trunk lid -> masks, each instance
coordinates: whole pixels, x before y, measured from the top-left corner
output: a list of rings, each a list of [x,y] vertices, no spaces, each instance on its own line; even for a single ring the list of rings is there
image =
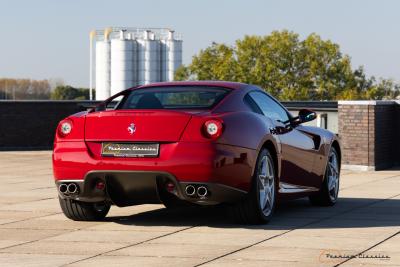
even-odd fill
[[[86,116],[85,129],[85,141],[92,141],[97,142],[101,141],[148,142],[174,142],[178,141],[182,134],[191,117],[191,113],[179,111],[152,110],[111,110],[107,111],[90,113]]]

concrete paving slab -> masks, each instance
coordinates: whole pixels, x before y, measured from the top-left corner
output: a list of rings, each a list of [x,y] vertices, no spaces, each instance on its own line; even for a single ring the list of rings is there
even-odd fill
[[[343,266],[399,266],[400,240],[398,236],[389,237],[400,231],[400,218],[397,212],[400,208],[400,171],[366,172],[342,171],[340,201],[333,207],[313,207],[306,198],[280,204],[271,223],[258,226],[234,225],[220,208],[166,210],[162,205],[146,205],[124,208],[113,207],[104,222],[76,222],[66,219],[60,210],[52,176],[50,151],[33,152],[0,152],[2,191],[0,195],[0,266],[7,266],[176,266],[194,266],[203,263],[207,266],[332,266],[344,260],[327,258],[326,253],[356,255],[364,250],[368,253],[379,253],[391,256],[390,260],[355,258],[346,262]]]
[[[0,229],[0,239],[3,240],[24,241],[32,241],[44,239],[50,237],[56,236],[65,232],[64,230],[57,230],[39,229],[33,230],[35,229]]]
[[[10,240],[0,240],[0,249],[9,247],[25,243],[26,241]]]
[[[58,204],[55,200],[55,198],[45,198],[39,200],[24,202],[25,203],[20,203],[8,205],[1,205],[0,207],[0,211],[2,210],[17,211],[30,211],[34,210],[34,211],[55,212],[59,212],[60,210]]]
[[[205,261],[241,248],[240,246],[225,246],[210,244],[184,244],[170,243],[172,244],[164,243],[158,243],[155,241],[130,247],[112,252],[105,254],[108,255],[127,256],[152,257],[156,256],[159,257],[196,258],[200,258]]]
[[[71,262],[76,261],[80,259],[85,256],[71,255],[54,255],[32,254],[6,254],[0,253],[0,261],[2,267],[46,267],[63,266]]]
[[[309,261],[306,265],[304,262],[286,261],[259,260],[247,259],[223,259],[208,263],[207,263],[201,266],[208,267],[221,267],[234,267],[238,266],[253,267],[295,267],[297,266],[302,267],[306,266],[309,267],[313,267],[330,266],[332,265],[325,265],[318,263],[309,263]]]
[[[54,220],[47,220],[43,218],[39,219],[40,218],[34,218],[34,219],[1,225],[0,224],[0,229],[27,229],[50,230],[74,230],[86,228],[92,226],[101,224],[103,222],[78,222],[70,220],[59,221],[55,222]]]
[[[100,257],[93,258],[73,264],[67,266],[76,267],[91,267],[106,266],[110,267],[131,266],[139,266],[143,267],[150,266],[177,267],[175,266],[185,267],[190,266],[194,266],[201,262],[201,259],[186,258],[164,257],[143,257],[121,256],[98,256]]]
[[[183,231],[178,233],[161,238],[154,242],[158,243],[171,244],[195,244],[208,245],[208,244],[224,246],[247,246],[251,244],[256,243],[276,235],[276,231],[272,231],[270,232],[266,231],[263,235],[257,234],[242,235],[238,236],[237,234],[221,233],[216,234],[214,233],[195,233],[187,231]]]
[[[50,238],[46,240],[53,241],[60,241],[83,242],[110,242],[133,243],[138,243],[160,236],[165,235],[165,232],[146,231],[142,231],[130,232],[123,234],[117,231],[93,231],[82,230],[78,231],[70,232]]]
[[[256,260],[261,263],[270,261],[276,263],[271,266],[278,266],[281,264],[285,265],[289,263],[295,266],[332,266],[341,262],[341,259],[331,259],[326,257],[326,253],[336,253],[336,250],[317,249],[296,247],[276,247],[272,246],[268,247],[259,246],[255,246],[227,256],[221,259],[216,260],[215,263],[218,263],[224,260],[240,261],[244,262]],[[354,250],[352,251],[342,250],[340,251],[351,254],[357,252]]]
[[[95,255],[107,252],[108,251],[127,246],[126,243],[97,242],[78,242],[56,241],[44,239],[34,242],[26,243],[20,245],[2,249],[0,253],[13,254],[46,254],[69,255]]]

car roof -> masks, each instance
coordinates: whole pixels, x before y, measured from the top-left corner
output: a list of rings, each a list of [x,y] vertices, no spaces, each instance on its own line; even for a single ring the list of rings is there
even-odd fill
[[[159,82],[141,86],[133,88],[132,89],[146,88],[159,87],[180,86],[206,86],[223,87],[231,89],[240,89],[244,88],[248,86],[247,84],[235,82],[221,81],[175,81],[173,82]]]

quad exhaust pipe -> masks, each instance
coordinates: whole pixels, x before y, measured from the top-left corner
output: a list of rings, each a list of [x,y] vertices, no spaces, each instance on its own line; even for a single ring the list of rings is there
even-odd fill
[[[203,197],[205,197],[207,195],[208,191],[206,187],[204,186],[199,186],[197,189],[197,195],[202,198]]]
[[[78,185],[75,183],[61,183],[59,186],[59,192],[63,194],[64,195],[74,195],[78,193],[79,189]]]
[[[185,188],[185,192],[187,196],[191,197],[195,197],[196,196],[202,198],[206,197],[208,194],[208,190],[206,186],[202,185],[200,185],[195,187],[195,185],[187,185]]]
[[[62,183],[62,184],[59,185],[59,192],[63,194],[66,194],[67,192],[68,187],[67,184]]]
[[[70,183],[67,188],[67,193],[72,194],[73,194],[77,193],[78,189],[77,185],[74,183]]]
[[[194,186],[192,185],[187,185],[185,189],[185,191],[186,195],[190,196],[194,196],[196,192],[196,190]]]

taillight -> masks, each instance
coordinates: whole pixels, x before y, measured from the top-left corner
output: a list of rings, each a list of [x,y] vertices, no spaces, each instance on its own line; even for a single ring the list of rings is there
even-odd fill
[[[72,121],[68,120],[63,120],[59,125],[58,131],[60,135],[64,137],[71,133],[72,129]]]
[[[213,120],[209,120],[204,123],[203,130],[204,135],[208,138],[215,139],[219,137],[222,133],[223,129],[223,124],[222,122],[218,120],[212,119]]]

